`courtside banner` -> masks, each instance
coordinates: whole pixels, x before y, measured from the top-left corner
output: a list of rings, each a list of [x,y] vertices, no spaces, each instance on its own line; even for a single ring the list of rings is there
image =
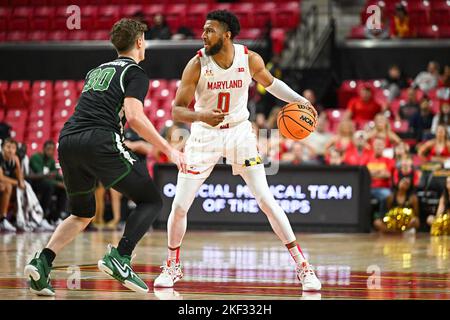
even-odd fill
[[[299,231],[336,232],[368,232],[370,224],[370,175],[365,167],[349,166],[317,166],[307,165],[303,166],[281,165],[279,171],[276,175],[268,175],[267,178],[270,189],[275,198],[286,213],[292,225]],[[257,201],[241,177],[232,175],[231,167],[226,165],[216,165],[211,175],[201,186],[191,207],[188,214],[188,222],[189,228],[203,229],[236,229],[241,230],[270,229],[270,225],[264,213],[259,209]],[[165,229],[167,220],[176,191],[177,171],[175,165],[159,164],[154,167],[154,178],[163,198],[163,209],[155,227]]]

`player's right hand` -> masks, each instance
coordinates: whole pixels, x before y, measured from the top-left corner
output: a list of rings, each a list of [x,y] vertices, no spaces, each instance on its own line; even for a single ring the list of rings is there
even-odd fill
[[[179,151],[175,149],[172,149],[169,155],[168,155],[171,161],[176,164],[179,170],[183,173],[187,173],[187,167],[185,155],[184,153]]]
[[[200,115],[200,121],[204,122],[214,127],[221,123],[228,114],[229,113],[225,113],[218,109],[213,109],[215,110],[210,110],[202,111]]]

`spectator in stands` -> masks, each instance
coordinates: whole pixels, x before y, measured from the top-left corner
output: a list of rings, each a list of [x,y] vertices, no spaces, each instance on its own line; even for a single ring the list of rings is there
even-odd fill
[[[404,142],[401,142],[395,146],[394,149],[394,157],[396,168],[400,168],[402,161],[404,158],[408,158],[411,156],[410,153],[410,148],[408,144]]]
[[[406,78],[403,74],[398,65],[391,65],[388,71],[388,74],[384,80],[382,86],[389,91],[388,101],[391,102],[400,95],[401,89],[408,88],[408,83]]]
[[[405,7],[401,4],[397,4],[394,16],[393,15],[393,20],[391,24],[391,38],[409,38],[413,36],[413,32],[412,27],[409,16]]]
[[[343,155],[342,151],[337,150],[333,148],[329,151],[329,163],[327,164],[334,166],[339,166],[343,164],[344,164],[343,159]]]
[[[393,193],[388,196],[386,200],[386,214],[390,210],[395,208],[408,209],[412,209],[412,216],[409,221],[404,230],[398,229],[389,229],[387,225],[383,220],[384,215],[376,215],[373,225],[376,230],[381,232],[392,233],[396,233],[403,232],[407,231],[411,229],[415,231],[415,230],[419,228],[420,223],[419,216],[419,201],[412,183],[411,177],[405,176],[401,177],[397,184],[394,185]]]
[[[401,142],[400,137],[391,129],[388,118],[382,113],[380,113],[375,116],[374,122],[375,124],[374,128],[369,131],[368,135],[369,143],[373,144],[375,137],[384,139],[385,143],[385,149],[390,149]]]
[[[122,194],[112,188],[109,189],[111,206],[113,217],[114,218],[105,225],[106,229],[116,230],[121,219],[121,200]],[[95,216],[93,222],[95,226],[102,227],[105,223],[104,217],[105,211],[105,194],[106,190],[102,183],[99,182],[95,191],[96,209]]]
[[[438,84],[440,75],[439,76],[439,71],[440,67],[438,62],[434,61],[430,61],[427,67],[427,71],[423,71],[418,74],[414,80],[412,85],[414,88],[418,88],[426,93],[432,89],[436,88]]]
[[[421,176],[421,172],[415,169],[411,155],[407,154],[400,159],[396,161],[398,161],[398,167],[396,164],[396,166],[393,173],[393,185],[397,185],[401,179],[401,178],[405,177],[409,177],[411,179],[412,187],[417,187]]]
[[[414,116],[416,114],[420,112],[420,106],[417,100],[416,89],[411,87],[407,89],[407,99],[405,103],[406,104],[401,105],[399,109],[399,115],[400,119],[411,121],[411,120]]]
[[[450,86],[450,65],[446,65],[444,68],[443,73],[439,80],[438,86],[440,87],[444,87],[449,88]],[[445,99],[449,99],[448,97]]]
[[[450,142],[448,136],[447,127],[441,124],[437,126],[436,133],[436,137],[422,144],[418,149],[418,154],[424,161],[435,162],[443,163],[450,158]]]
[[[16,187],[23,189],[25,188],[25,184],[18,156],[16,155],[17,149],[17,142],[10,138],[5,138],[2,143],[2,149],[0,155],[0,226],[0,230],[16,232],[16,228],[8,221],[7,216],[11,198]]]
[[[382,138],[375,138],[373,145],[374,152],[367,160],[366,164],[371,176],[371,196],[378,200],[378,206],[374,214],[379,217],[385,214],[385,201],[391,192],[391,182],[394,165],[393,160],[383,156],[383,152],[385,147],[385,140]]]
[[[431,136],[431,129],[433,118],[433,114],[430,105],[430,101],[428,97],[424,97],[420,104],[420,112],[413,115],[413,116],[409,122],[409,127],[414,137],[418,141],[428,140]]]
[[[277,118],[278,114],[281,109],[281,107],[273,107],[269,114],[269,115],[266,122],[266,128],[269,129],[276,129],[277,127]]]
[[[362,130],[359,130],[354,133],[354,146],[345,149],[343,156],[343,162],[348,165],[356,165],[361,166],[366,165],[367,161],[373,155],[373,150],[371,146],[368,142],[368,136],[366,132]]]
[[[366,23],[365,25],[364,32],[366,38],[369,39],[388,39],[390,36],[390,22],[388,17],[385,13],[385,11],[383,6],[379,6],[380,10],[380,28],[375,28],[375,27],[371,25]]]
[[[444,189],[442,191],[437,209],[436,210],[436,214],[434,215],[429,215],[427,218],[427,225],[432,226],[436,219],[437,218],[447,213],[448,215],[450,208],[450,195],[449,197],[450,189],[450,176],[447,176],[445,183]]]
[[[323,113],[319,114],[317,126],[315,130],[306,138],[303,140],[313,147],[317,156],[319,162],[324,163],[325,161],[325,148],[327,144],[332,138],[332,134],[326,131],[328,124],[328,120],[327,115],[324,111]]]
[[[328,164],[329,160],[329,149],[333,148],[339,151],[344,152],[349,149],[354,147],[353,140],[353,136],[355,131],[355,127],[352,121],[347,119],[343,119],[338,126],[336,135],[330,140],[328,142],[325,146],[325,159]]]
[[[153,40],[158,39],[162,40],[166,40],[170,39],[172,35],[170,29],[165,20],[164,16],[161,14],[156,14],[153,19],[153,25],[146,31],[145,35],[145,39]]]
[[[359,92],[359,96],[351,99],[348,104],[346,113],[344,117],[348,119],[353,119],[357,125],[361,125],[365,123],[374,119],[375,115],[382,111],[382,107],[374,100],[373,96],[372,89],[369,85],[366,85],[361,88]]]
[[[302,96],[306,98],[307,100],[311,102],[311,103],[315,108],[319,114],[324,110],[324,107],[319,103],[318,102],[314,90],[310,89],[306,89],[302,92]]]
[[[30,178],[32,186],[39,200],[44,211],[44,217],[49,223],[56,224],[60,223],[64,213],[66,212],[67,198],[63,181],[56,166],[55,157],[55,152],[56,148],[55,143],[51,140],[49,140],[44,143],[43,152],[38,152],[31,156],[30,161],[30,174],[28,178]],[[53,197],[56,197],[56,208],[53,208]]]
[[[440,105],[440,109],[439,113],[434,116],[432,123],[431,129],[431,133],[436,134],[436,130],[438,125],[443,125],[447,128],[447,132],[450,137],[450,104],[449,102],[445,102]]]
[[[313,164],[317,163],[315,151],[313,147],[304,141],[295,141],[292,145],[290,151],[283,154],[281,160],[282,162],[289,163],[294,165],[309,164]]]

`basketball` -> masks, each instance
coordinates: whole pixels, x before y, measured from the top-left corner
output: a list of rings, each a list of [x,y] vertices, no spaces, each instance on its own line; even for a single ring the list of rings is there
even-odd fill
[[[295,103],[290,103],[284,106],[280,111],[277,118],[277,124],[280,131],[283,136],[289,139],[296,140],[301,140],[309,136],[315,129],[317,121],[316,113],[312,106],[308,105],[301,104],[297,102],[293,102]]]

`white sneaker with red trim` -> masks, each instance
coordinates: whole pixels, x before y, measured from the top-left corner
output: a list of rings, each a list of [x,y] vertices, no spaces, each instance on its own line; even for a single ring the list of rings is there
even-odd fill
[[[296,266],[297,277],[302,284],[302,287],[304,291],[316,291],[321,290],[321,283],[320,281],[315,274],[312,266],[306,262],[302,262],[301,264]]]
[[[182,268],[180,262],[176,263],[175,260],[169,260],[164,264],[166,265],[161,266],[162,271],[160,275],[155,279],[154,283],[154,287],[170,288],[173,287],[176,282],[180,280],[183,276]]]

